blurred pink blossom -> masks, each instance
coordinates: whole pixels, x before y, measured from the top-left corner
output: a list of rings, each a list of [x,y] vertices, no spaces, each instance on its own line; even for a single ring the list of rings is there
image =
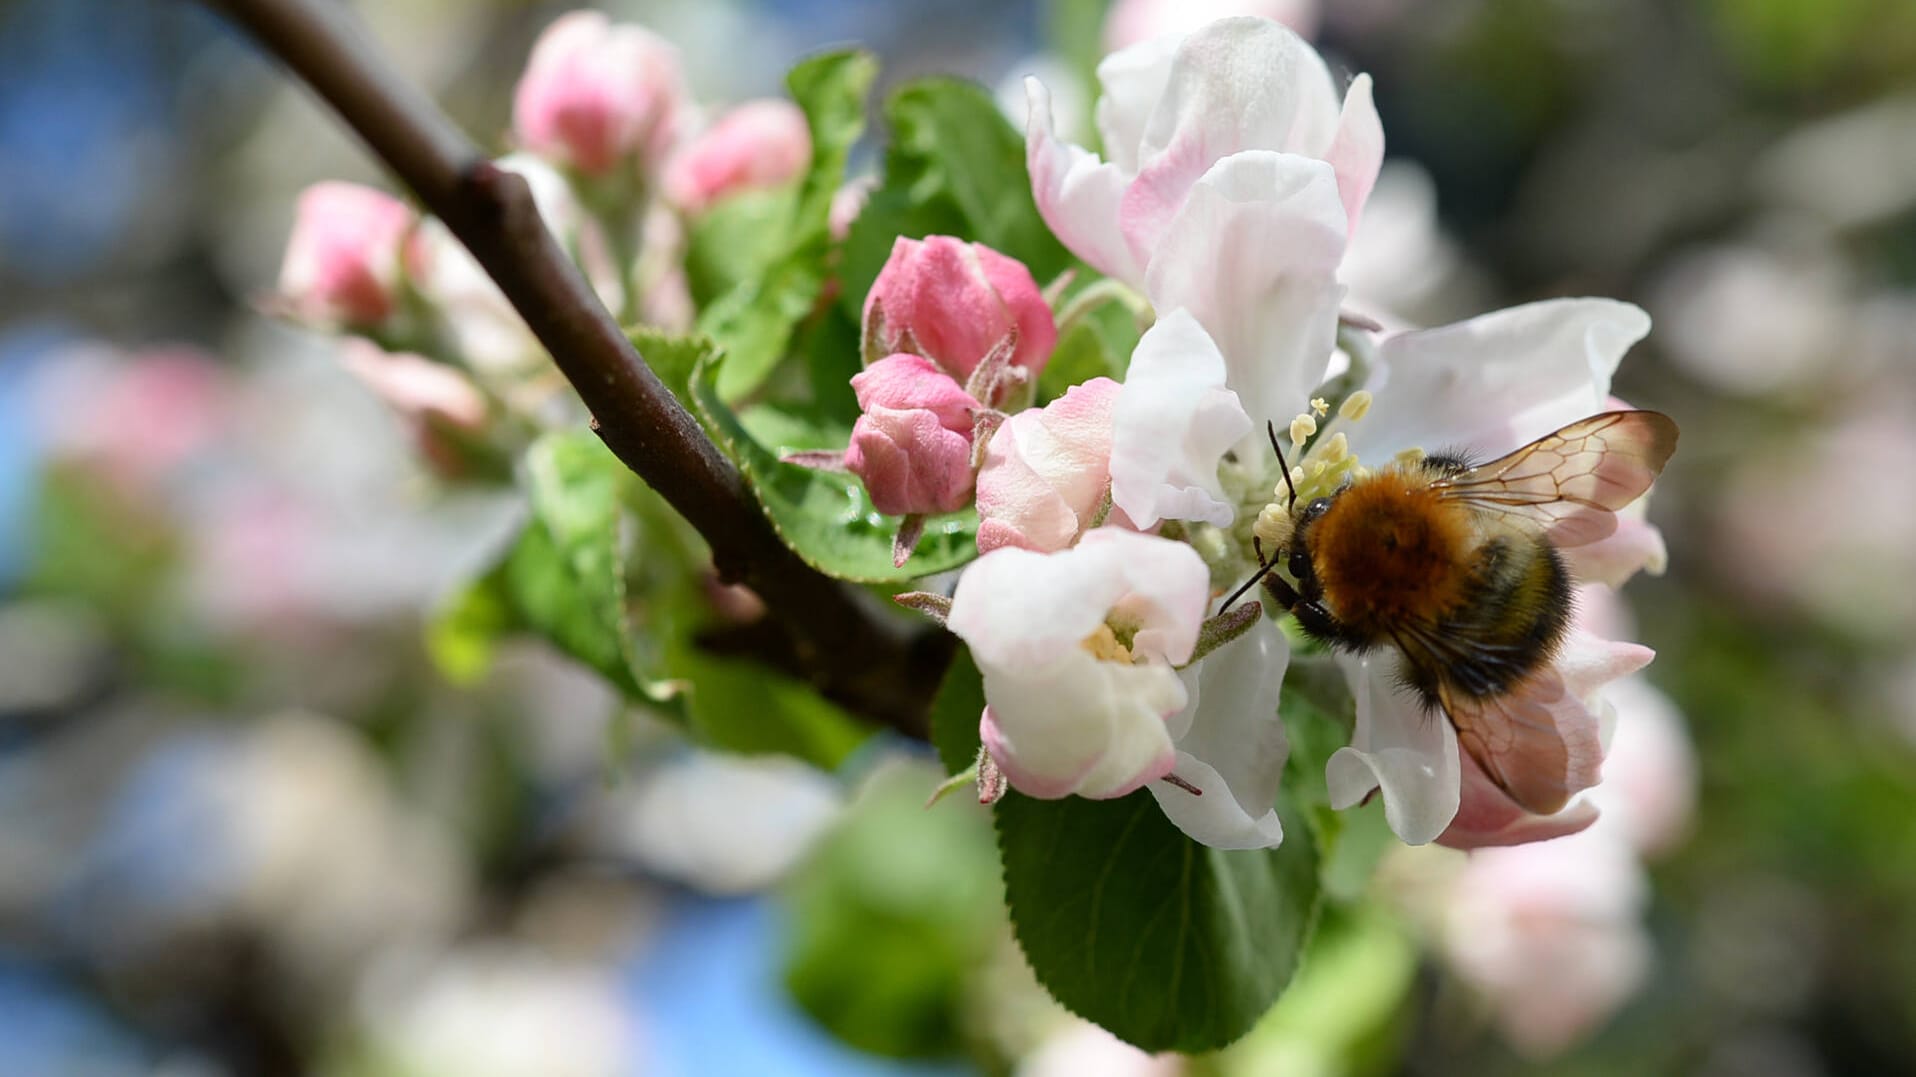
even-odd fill
[[[550,24],[537,40],[514,96],[514,132],[520,146],[588,176],[604,176],[629,163],[648,173],[661,164],[674,145],[689,98],[674,46],[637,24],[614,24],[601,12],[582,10],[563,15]]]
[[[696,212],[740,191],[776,187],[800,177],[811,158],[810,132],[803,111],[786,99],[765,99],[745,103],[724,114],[715,125],[694,138],[667,163],[663,178],[665,197],[685,210]]]
[[[844,465],[863,480],[876,509],[890,515],[935,513],[957,510],[969,501],[973,484],[971,460],[974,412],[982,406],[933,362],[921,356],[901,353],[886,357],[853,377],[852,384],[863,413],[855,424]]]
[[[918,240],[900,236],[867,296],[864,311],[865,355],[869,356],[909,352],[932,358],[955,379],[966,380],[987,354],[1016,330],[1016,343],[1010,366],[1034,380],[1049,360],[1058,335],[1052,312],[1026,266],[984,245],[940,235]]]
[[[310,324],[370,329],[386,321],[398,307],[401,278],[400,245],[418,220],[410,208],[389,194],[356,184],[330,181],[313,185],[301,193],[279,280],[279,290],[295,317]]]
[[[76,349],[48,367],[35,410],[47,420],[46,438],[57,454],[83,460],[127,494],[149,493],[199,453],[216,443],[231,420],[234,392],[227,375],[216,362],[196,350],[181,346],[162,347],[127,355],[96,345]]]

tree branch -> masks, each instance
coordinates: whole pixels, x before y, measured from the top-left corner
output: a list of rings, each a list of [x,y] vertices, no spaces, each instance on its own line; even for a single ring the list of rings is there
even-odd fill
[[[465,245],[501,289],[590,409],[598,434],[614,454],[679,511],[709,542],[720,578],[752,587],[786,631],[794,658],[824,696],[920,740],[927,735],[927,706],[954,646],[947,635],[902,623],[861,592],[813,570],[782,542],[735,469],[648,366],[543,224],[523,178],[498,168],[424,93],[392,70],[344,4],[327,0],[205,0],[240,23],[331,106],[371,149]]]

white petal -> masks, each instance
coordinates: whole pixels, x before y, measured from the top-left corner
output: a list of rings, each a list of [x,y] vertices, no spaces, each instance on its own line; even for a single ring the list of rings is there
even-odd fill
[[[1221,159],[1244,150],[1283,151],[1321,159],[1334,143],[1340,115],[1340,100],[1327,69],[1314,50],[1291,30],[1268,20],[1253,18],[1220,19],[1186,37],[1180,44],[1141,139],[1135,171],[1138,177],[1125,199],[1124,228],[1134,253],[1155,251],[1190,187]]]
[[[1175,54],[1185,37],[1173,33],[1108,54],[1097,66],[1097,75],[1102,91],[1096,110],[1096,120],[1104,151],[1124,173],[1135,175],[1139,166],[1139,153],[1147,124],[1170,79]]]
[[[1112,614],[1133,620],[1136,631],[1132,649],[1140,656],[1182,665],[1191,655],[1209,596],[1209,573],[1201,558],[1187,544],[1115,528],[1100,528],[1086,534],[1077,546],[1051,555],[1007,547],[981,556],[962,575],[954,594],[947,627],[966,641],[984,670],[1038,671],[1050,668],[1062,655],[1081,651],[1080,643]]]
[[[1154,663],[1131,666],[1098,660],[1082,649],[1073,649],[1043,668],[1006,670],[985,666],[984,686],[989,705],[981,730],[986,745],[1015,787],[1028,794],[1049,799],[1074,794],[1097,798],[1121,795],[1166,772],[1175,757],[1164,717],[1182,708],[1186,699],[1184,687],[1170,667]]]
[[[1340,659],[1356,699],[1356,726],[1351,745],[1334,753],[1325,770],[1331,805],[1340,810],[1359,804],[1375,789],[1382,788],[1387,822],[1400,839],[1412,845],[1428,843],[1444,831],[1458,811],[1462,776],[1455,733],[1445,716],[1426,712],[1415,698],[1396,686],[1390,656],[1374,656],[1359,660]]]
[[[1210,600],[1210,575],[1201,557],[1187,544],[1114,527],[1103,527],[1087,532],[1073,552],[1096,570],[1120,581],[1123,592],[1112,607],[1114,618],[1130,619],[1136,627],[1131,647],[1135,655],[1180,665],[1190,660]]]
[[[1649,316],[1635,305],[1606,299],[1556,299],[1514,307],[1441,328],[1397,334],[1380,343],[1370,385],[1376,400],[1367,418],[1354,424],[1334,423],[1328,430],[1345,429],[1352,451],[1367,461],[1379,461],[1405,448],[1462,449],[1493,457],[1605,409],[1612,375],[1625,352],[1649,331]]]
[[[1235,514],[1218,481],[1218,467],[1225,453],[1253,428],[1235,393],[1225,388],[1226,364],[1214,342],[1188,311],[1178,309],[1160,317],[1137,345],[1113,413],[1111,471],[1111,499],[1138,528],[1151,529],[1162,519],[1199,520],[1221,527],[1231,523]]]
[[[1276,708],[1290,652],[1284,635],[1270,619],[1260,619],[1250,631],[1182,673],[1191,702],[1167,723],[1178,747],[1175,775],[1203,792],[1199,796],[1161,781],[1148,786],[1168,818],[1194,840],[1213,847],[1235,849],[1276,847],[1283,839],[1283,829],[1273,806],[1290,745]]]
[[[1225,159],[1198,181],[1150,264],[1147,294],[1159,311],[1186,307],[1209,333],[1226,359],[1228,384],[1255,425],[1273,419],[1283,423],[1306,407],[1310,392],[1320,383],[1332,351],[1342,290],[1334,276],[1344,249],[1347,220],[1331,167],[1322,161],[1273,152],[1247,152]]]
[[[1030,111],[1027,122],[1027,162],[1035,202],[1046,224],[1066,247],[1100,271],[1141,290],[1144,274],[1118,227],[1119,207],[1130,178],[1124,170],[1079,147],[1059,140],[1054,133],[1050,93],[1036,78],[1027,78],[1026,87]]]

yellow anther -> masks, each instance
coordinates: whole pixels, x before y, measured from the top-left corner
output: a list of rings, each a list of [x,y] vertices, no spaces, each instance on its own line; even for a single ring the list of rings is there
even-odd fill
[[[1306,475],[1309,480],[1315,480],[1323,476],[1327,468],[1326,462],[1321,459],[1313,459],[1306,466]]]
[[[1310,400],[1310,411],[1316,416],[1321,417],[1327,414],[1329,407],[1329,403],[1323,398],[1317,397]]]
[[[1348,439],[1343,431],[1337,431],[1319,451],[1323,459],[1333,464],[1341,462],[1349,458],[1349,450]]]
[[[1307,413],[1299,415],[1292,420],[1289,429],[1290,440],[1294,448],[1301,448],[1311,436],[1316,433],[1317,427],[1315,419]]]
[[[1419,447],[1413,447],[1399,451],[1394,457],[1395,462],[1404,466],[1410,466],[1420,463],[1424,458],[1426,454],[1425,450]]]
[[[1294,465],[1291,469],[1292,484],[1301,485],[1306,481],[1306,476],[1302,465]],[[1280,487],[1280,492],[1285,493],[1289,492]]]
[[[1101,661],[1110,661],[1128,665],[1133,664],[1133,657],[1130,651],[1120,642],[1109,624],[1101,624],[1080,643],[1085,650]]]
[[[1339,409],[1339,415],[1349,421],[1357,421],[1363,418],[1369,411],[1373,401],[1373,396],[1371,392],[1361,389],[1352,393],[1344,400]]]
[[[1273,503],[1265,506],[1259,513],[1253,526],[1253,532],[1267,557],[1288,542],[1292,529],[1292,519],[1289,511],[1279,504]]]

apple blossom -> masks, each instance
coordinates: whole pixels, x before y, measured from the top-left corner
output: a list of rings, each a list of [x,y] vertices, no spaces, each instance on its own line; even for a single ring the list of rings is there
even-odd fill
[[[1189,696],[1174,667],[1191,659],[1209,596],[1209,574],[1201,559],[1185,544],[1117,529],[1099,529],[1088,534],[1074,548],[1050,554],[1008,548],[982,556],[960,577],[946,624],[967,643],[982,672],[987,705],[980,722],[983,744],[1015,789],[1040,798],[1121,796],[1171,772],[1178,760],[1166,718],[1184,709]]]
[[[1380,342],[1360,408],[1330,421],[1295,469],[1303,498],[1328,492],[1363,459],[1378,461],[1431,446],[1464,447],[1489,457],[1512,450],[1559,427],[1602,410],[1609,398],[1609,381],[1624,352],[1648,331],[1647,315],[1626,303],[1587,299],[1547,301],[1501,311],[1449,327],[1391,335]],[[1526,818],[1488,781],[1469,781],[1451,722],[1434,720],[1395,683],[1397,660],[1388,654],[1340,658],[1357,700],[1357,719],[1352,744],[1334,754],[1325,771],[1333,807],[1352,807],[1381,787],[1389,825],[1407,843],[1431,842],[1457,823],[1456,844],[1533,839],[1588,824],[1580,815],[1543,821]],[[1650,658],[1648,650],[1573,632],[1553,662],[1524,690],[1544,693],[1572,761],[1571,792],[1596,783],[1600,758],[1594,700],[1604,684],[1639,668]],[[1581,570],[1578,547],[1563,551],[1574,574]]]
[[[321,182],[306,189],[300,196],[279,280],[278,290],[298,319],[312,324],[371,330],[385,323],[398,309],[402,284],[401,245],[418,220],[411,209],[393,196],[371,188],[344,182]]]
[[[538,38],[514,95],[513,130],[520,146],[587,176],[605,176],[626,165],[648,172],[662,163],[679,135],[680,115],[688,106],[689,92],[683,81],[677,51],[669,43],[636,24],[613,24],[603,13],[581,10],[558,17]]]
[[[715,125],[694,138],[668,162],[663,177],[664,193],[672,203],[695,213],[739,191],[780,186],[801,175],[811,157],[810,134],[805,115],[794,103],[780,98],[746,102],[723,115]]]
[[[1064,244],[1095,267],[1140,291],[1160,310],[1186,307],[1215,340],[1229,367],[1228,387],[1239,395],[1248,414],[1262,419],[1295,412],[1324,375],[1332,350],[1342,293],[1336,271],[1382,160],[1382,134],[1364,75],[1340,96],[1321,58],[1293,32],[1264,19],[1231,18],[1212,23],[1186,37],[1160,39],[1112,54],[1097,69],[1104,91],[1097,120],[1109,161],[1054,136],[1048,90],[1029,80],[1028,166],[1039,211]]]
[[[1224,457],[1254,426],[1233,392],[1225,387],[1226,362],[1211,338],[1188,312],[1180,308],[1160,318],[1140,339],[1115,405],[1112,420],[1110,473],[1112,502],[1138,527],[1150,528],[1163,519],[1201,520],[1220,527],[1231,523],[1235,514],[1219,482],[1218,469]]]
[[[1027,383],[1034,380],[1048,362],[1058,335],[1051,309],[1027,268],[1020,262],[983,245],[936,234],[921,240],[899,237],[866,298],[864,310],[864,353],[867,358],[909,351],[933,359],[955,379],[967,380],[990,352],[1008,338],[1014,344],[1009,366]]]
[[[974,414],[982,406],[928,358],[900,353],[878,361],[851,379],[862,413],[854,426],[851,443],[844,455],[845,466],[863,480],[875,508],[892,516],[952,511],[969,502],[973,484],[972,441]]]
[[[1121,392],[1120,384],[1107,378],[1096,378],[1072,388],[1040,409],[1027,409],[1008,418],[987,443],[977,479],[978,544],[982,553],[1009,546],[1047,552],[1069,547],[1096,522],[1095,517],[1109,489],[1112,446],[1112,412]]]

